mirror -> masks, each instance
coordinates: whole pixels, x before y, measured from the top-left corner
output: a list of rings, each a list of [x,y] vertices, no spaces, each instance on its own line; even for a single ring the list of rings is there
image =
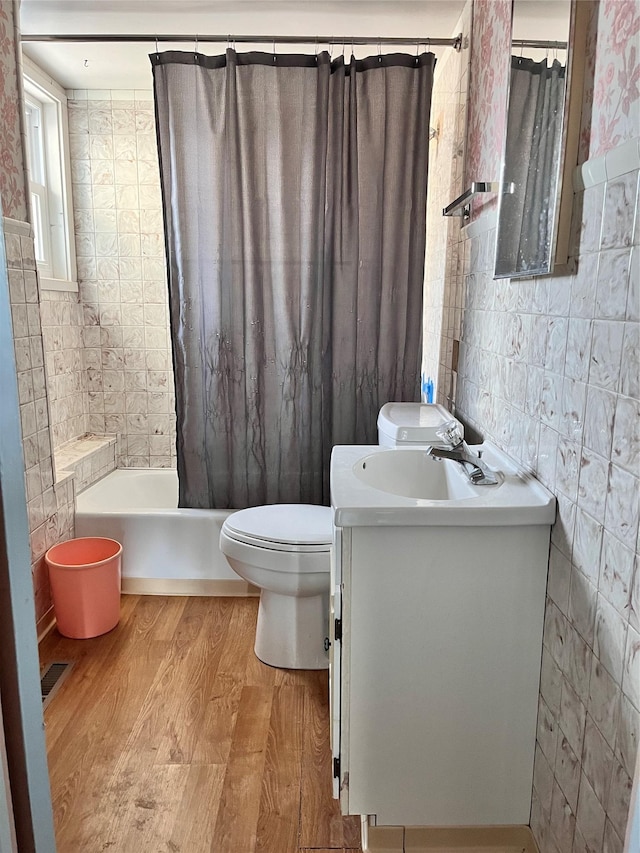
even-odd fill
[[[572,0],[513,0],[511,64],[506,133],[502,169],[502,187],[510,190],[500,193],[494,278],[525,277],[550,273],[554,266],[566,139],[569,80],[569,46]]]

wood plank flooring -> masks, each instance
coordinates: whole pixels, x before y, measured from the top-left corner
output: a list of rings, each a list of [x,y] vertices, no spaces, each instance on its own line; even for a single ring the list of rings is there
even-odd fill
[[[338,803],[332,799],[327,672],[277,670],[261,663],[253,654],[257,598],[191,598],[123,596],[121,623],[109,634],[89,640],[65,640],[54,630],[40,645],[42,669],[54,661],[75,660],[74,669],[44,711],[58,853],[296,853],[360,850],[358,818],[341,818]]]

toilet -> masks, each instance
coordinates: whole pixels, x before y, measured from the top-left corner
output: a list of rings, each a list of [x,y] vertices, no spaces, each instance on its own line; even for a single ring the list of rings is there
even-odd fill
[[[332,539],[332,512],[329,507],[303,504],[280,504],[254,507],[235,512],[224,521],[220,537],[220,547],[230,565],[239,576],[261,589],[255,644],[255,655],[265,663],[275,667],[291,669],[327,669],[329,664],[325,643],[329,622],[330,555]]]
[[[391,402],[383,405],[380,410],[377,422],[379,446],[390,447],[417,447],[422,446],[447,447],[438,433],[446,426],[456,424],[462,437],[464,437],[464,426],[439,404],[408,402]]]
[[[260,660],[274,667],[290,669],[327,669],[328,665],[330,558],[333,534],[332,511],[329,507],[301,504],[278,504],[248,508],[232,513],[223,524],[220,537],[220,548],[230,565],[238,575],[261,590],[254,652]],[[386,403],[379,412],[378,422],[379,445],[387,447],[443,445],[438,431],[455,420],[445,408],[436,404],[406,403]]]

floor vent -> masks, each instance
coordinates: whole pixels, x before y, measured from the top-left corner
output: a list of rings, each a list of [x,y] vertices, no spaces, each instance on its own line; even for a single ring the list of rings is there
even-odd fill
[[[43,710],[48,704],[51,700],[72,669],[73,662],[56,662],[49,665],[41,677],[41,691],[43,706]]]

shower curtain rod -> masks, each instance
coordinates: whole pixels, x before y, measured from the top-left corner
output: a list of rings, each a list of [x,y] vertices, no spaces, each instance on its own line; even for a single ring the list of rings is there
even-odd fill
[[[530,40],[518,39],[513,39],[511,43],[513,47],[526,47],[546,49],[567,49],[567,41]]]
[[[131,34],[22,34],[21,38],[22,42],[65,42],[88,43],[94,42],[167,43],[189,42],[197,47],[198,43],[218,43],[289,44],[363,45],[367,44],[378,45],[445,46],[460,51],[462,46],[462,34],[449,38],[420,38],[341,36],[278,35],[204,35],[196,34],[192,35],[178,34],[171,35]]]

